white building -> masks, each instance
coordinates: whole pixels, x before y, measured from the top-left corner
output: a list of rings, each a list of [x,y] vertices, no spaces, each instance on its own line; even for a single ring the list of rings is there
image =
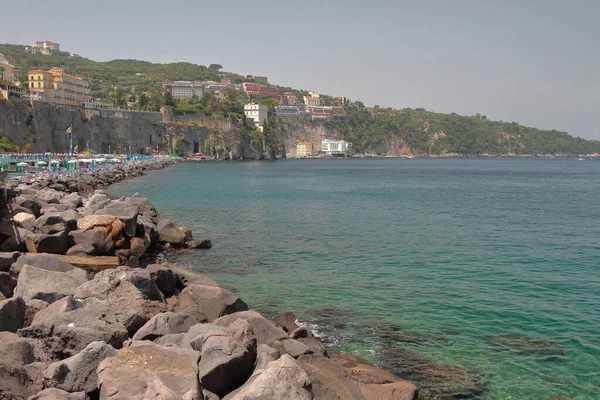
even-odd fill
[[[267,118],[268,112],[268,107],[265,105],[253,103],[247,103],[244,107],[244,112],[247,119],[253,120],[255,125],[262,126]]]
[[[192,98],[194,95],[201,99],[204,93],[204,88],[202,82],[182,81],[174,81],[165,87],[171,92],[172,99]]]
[[[300,118],[302,115],[298,106],[291,106],[279,105],[275,107],[275,113],[277,117],[286,118]]]
[[[339,141],[326,139],[322,141],[321,147],[321,151],[327,154],[345,154],[348,150],[348,149],[352,148],[352,143],[347,142],[342,140]]]

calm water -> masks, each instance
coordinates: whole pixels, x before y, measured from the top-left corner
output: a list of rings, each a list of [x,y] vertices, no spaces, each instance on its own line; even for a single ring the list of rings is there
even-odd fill
[[[270,162],[187,163],[112,187],[111,192],[122,197],[138,191],[156,205],[160,213],[191,227],[196,238],[212,238],[214,249],[177,256],[177,261],[200,270],[238,293],[251,306],[269,314],[291,310],[321,332],[330,348],[352,351],[376,362],[385,362],[390,342],[439,364],[459,365],[474,373],[482,390],[481,399],[552,399],[561,395],[573,399],[600,399],[600,160],[550,159],[476,159],[350,160],[289,160]],[[498,333],[538,339],[524,346],[514,340],[499,347]],[[392,327],[391,337],[383,337],[374,326]],[[338,307],[319,312],[313,308],[326,305]]]

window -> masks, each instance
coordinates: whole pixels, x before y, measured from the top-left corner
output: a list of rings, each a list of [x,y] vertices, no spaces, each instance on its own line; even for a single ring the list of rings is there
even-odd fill
[[[40,88],[40,82],[38,82],[37,85],[38,88]]]
[[[31,76],[31,80],[34,80],[34,76]]]

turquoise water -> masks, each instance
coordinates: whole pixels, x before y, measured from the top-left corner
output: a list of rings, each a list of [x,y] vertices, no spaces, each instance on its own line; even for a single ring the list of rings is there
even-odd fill
[[[469,393],[483,399],[600,399],[600,161],[565,159],[352,159],[344,160],[286,160],[271,162],[230,162],[182,164],[113,186],[110,191],[120,197],[138,192],[150,199],[162,214],[190,227],[197,239],[211,238],[215,247],[208,251],[196,251],[174,257],[177,261],[197,269],[236,291],[248,304],[270,315],[290,310],[319,331],[330,348],[348,350],[385,365],[392,353],[389,346],[407,349],[437,364],[461,366],[474,374],[478,389]],[[514,341],[498,343],[498,333],[536,339],[524,348]],[[382,321],[390,323],[392,335],[385,338],[377,328]],[[333,306],[326,312],[313,310],[323,305]]]

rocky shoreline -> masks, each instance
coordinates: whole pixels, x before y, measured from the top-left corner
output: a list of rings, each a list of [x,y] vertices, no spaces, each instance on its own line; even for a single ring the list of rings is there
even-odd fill
[[[194,240],[191,230],[160,216],[150,201],[137,195],[115,200],[101,190],[114,182],[144,174],[147,170],[163,168],[177,161],[169,159],[156,159],[74,176],[8,183],[1,205],[0,244],[0,399],[228,399],[386,399],[413,400],[419,395],[415,385],[348,353],[328,354],[322,343],[305,328],[297,325],[295,316],[288,312],[271,320],[250,309],[244,301],[205,276],[169,263],[156,263],[155,253],[171,249],[210,248],[210,239]]]

